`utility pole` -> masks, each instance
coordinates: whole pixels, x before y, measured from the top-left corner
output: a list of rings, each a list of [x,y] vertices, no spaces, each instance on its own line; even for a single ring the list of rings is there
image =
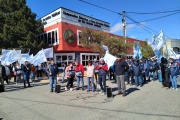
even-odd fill
[[[123,30],[123,36],[125,40],[124,42],[126,43],[126,22],[125,11],[122,11],[122,18],[123,16],[122,20]]]

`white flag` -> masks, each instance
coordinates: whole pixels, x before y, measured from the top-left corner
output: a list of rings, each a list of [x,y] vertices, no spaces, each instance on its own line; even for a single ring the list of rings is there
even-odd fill
[[[138,44],[137,43],[133,46],[133,50],[134,54],[133,57],[139,60],[140,58],[141,60],[142,56],[141,50]]]
[[[29,61],[29,51],[28,53],[22,54],[20,56],[20,60],[18,61],[20,64],[24,64],[26,62],[24,61]]]
[[[105,49],[106,53],[109,52],[108,47],[104,45],[102,45],[103,49]]]
[[[31,65],[32,64],[36,66],[42,63],[47,61],[45,54],[43,49],[37,53],[33,58],[31,61]]]
[[[152,40],[152,44],[151,45],[153,50],[159,50],[165,43],[163,31],[161,30],[159,34],[154,36],[153,36]]]
[[[7,55],[9,51],[10,52],[14,50],[12,50],[2,49],[2,55]],[[20,54],[21,56],[21,50],[15,50],[19,56]]]
[[[118,59],[114,56],[108,53],[106,53],[103,59],[104,59],[105,63],[109,64],[108,65],[108,70],[112,65],[113,67],[115,60]]]
[[[8,53],[5,59],[5,65],[9,65],[19,60],[20,59],[19,56],[15,50],[13,50],[9,52]]]
[[[44,51],[46,58],[53,58],[53,47],[45,49],[44,50]]]

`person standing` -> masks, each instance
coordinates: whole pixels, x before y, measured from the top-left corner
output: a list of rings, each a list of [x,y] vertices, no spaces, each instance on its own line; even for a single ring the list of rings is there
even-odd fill
[[[66,68],[64,74],[65,72],[65,77],[68,81],[66,87],[65,86],[65,91],[67,91],[69,86],[70,86],[70,91],[73,91],[73,82],[75,75],[75,70],[73,66],[73,63],[69,63],[67,67]]]
[[[37,67],[37,77],[38,79],[42,79],[42,65],[40,63]]]
[[[139,62],[139,60],[135,60],[133,66],[134,73],[135,83],[135,84],[137,88],[140,84],[140,87],[142,87],[142,82],[143,84],[142,79],[142,73],[141,66]]]
[[[19,65],[18,61],[14,67],[14,75],[16,75],[15,79],[16,77],[16,85],[18,85],[18,82],[20,84],[21,77],[22,71],[20,64]]]
[[[29,63],[27,62],[29,61],[25,61],[25,63],[22,67],[22,69],[24,73],[24,88],[26,88],[26,81],[28,83],[28,87],[31,87],[29,80],[30,74],[30,69],[31,67]]]
[[[64,68],[63,69],[62,78],[62,82],[63,84],[64,80],[66,73],[65,72],[67,65],[66,63],[63,63]]]
[[[142,84],[145,84],[146,82],[146,77],[145,73],[146,69],[145,67],[145,63],[141,58],[140,60],[140,69],[141,73],[140,77],[141,75]]]
[[[7,84],[9,84],[10,72],[10,70],[8,66],[6,64],[5,67],[6,75],[4,79],[5,79]]]
[[[87,79],[88,87],[87,92],[91,91],[90,90],[90,82],[92,85],[92,91],[95,92],[95,89],[94,84],[95,86],[94,81],[94,64],[93,66],[91,61],[88,61],[88,66],[86,67],[87,69]]]
[[[99,61],[98,63],[97,59],[94,59],[93,66],[94,64],[95,71],[94,69],[94,74],[96,82],[97,84],[98,76],[98,72],[100,71],[96,70],[97,65],[98,67]]]
[[[81,80],[82,85],[82,89],[84,92],[84,82],[83,78],[84,74],[84,68],[77,60],[75,63],[76,66],[75,67],[76,76],[77,82],[77,86],[76,90],[79,90],[80,82]]]
[[[125,70],[128,70],[129,69],[129,65],[127,63],[124,59],[123,60],[121,55],[118,55],[117,60],[115,63],[115,72],[117,76],[116,77],[117,84],[118,88],[118,95],[123,94],[121,95],[126,96],[126,92],[125,77]]]
[[[133,59],[131,57],[128,62],[129,67],[128,71],[129,77],[128,76],[128,81],[130,81],[130,83],[131,87],[134,83],[134,79],[133,66]]]
[[[177,77],[179,70],[177,62],[174,62],[172,58],[171,57],[169,66],[170,70],[170,79],[172,86],[171,88],[174,90],[178,90],[177,85]]]
[[[3,88],[3,93],[5,91],[4,80],[4,78],[6,75],[5,67],[2,65],[1,64],[1,60],[0,62],[0,81]]]
[[[33,83],[35,82],[35,78],[36,68],[32,63],[31,68],[31,79]]]
[[[105,95],[106,93],[106,75],[108,70],[108,66],[105,62],[103,58],[101,58],[100,61],[99,65],[96,67],[96,70],[100,71],[98,73],[98,81],[100,85],[101,89],[102,90],[98,93],[102,93],[102,95]]]
[[[50,63],[52,64],[49,65],[49,69],[50,77],[49,75],[50,85],[50,91],[52,94],[53,90],[53,84],[55,88],[56,85],[57,83],[58,67],[55,63],[53,59],[52,59]]]

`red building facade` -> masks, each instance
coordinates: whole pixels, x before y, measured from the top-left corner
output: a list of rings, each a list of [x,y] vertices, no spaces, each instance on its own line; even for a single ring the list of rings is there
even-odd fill
[[[58,9],[41,18],[41,20],[44,25],[44,33],[40,35],[40,39],[45,39],[49,46],[54,48],[54,59],[56,63],[57,63],[59,67],[62,67],[62,63],[66,63],[74,61],[72,60],[74,59],[78,59],[85,66],[86,66],[88,61],[91,60],[96,59],[94,58],[99,59],[99,54],[95,53],[90,50],[83,48],[79,39],[82,28],[88,28],[105,32],[109,33],[110,28],[110,24],[107,22],[90,17],[64,8],[58,8]],[[128,41],[133,42],[137,40],[130,39],[126,41]]]

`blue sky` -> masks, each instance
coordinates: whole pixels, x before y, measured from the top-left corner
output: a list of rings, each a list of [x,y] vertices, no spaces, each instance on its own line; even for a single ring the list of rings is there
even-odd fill
[[[40,18],[56,9],[60,7],[62,7],[93,17],[110,23],[111,28],[110,32],[119,35],[123,35],[122,28],[122,16],[121,16],[117,14],[97,7],[87,4],[78,0],[27,0],[27,4],[31,9],[33,12],[37,14],[37,18]],[[139,13],[146,12],[167,11],[180,10],[180,0],[83,0],[91,3],[111,10],[122,13],[122,11],[131,12],[137,12]],[[152,21],[142,22],[141,23],[149,28],[154,30],[155,31],[149,30],[148,29],[149,33],[143,29],[145,29],[143,25],[141,27],[136,24],[128,24],[127,27],[127,36],[130,37],[142,40],[145,40],[146,38],[150,39],[152,38],[152,34],[150,33],[157,34],[161,30],[163,30],[165,35],[169,38],[178,39],[180,39],[180,11],[178,11],[179,13],[171,16]],[[173,13],[155,14],[147,14],[149,15],[135,14],[127,13],[126,15],[131,18],[138,22],[141,21],[172,14]],[[127,18],[126,19],[127,23],[133,23],[133,21],[132,21]]]

